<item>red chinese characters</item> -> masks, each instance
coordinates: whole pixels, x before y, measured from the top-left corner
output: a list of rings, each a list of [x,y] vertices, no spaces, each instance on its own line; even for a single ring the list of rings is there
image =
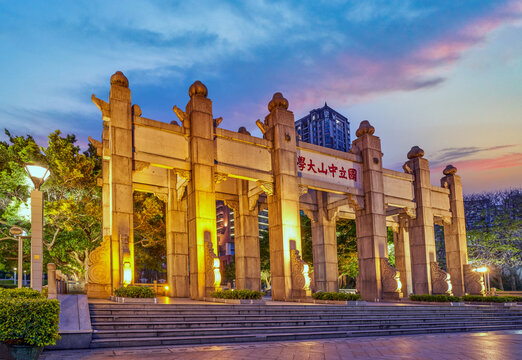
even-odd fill
[[[303,170],[306,166],[306,161],[305,157],[301,156],[298,157],[297,165],[299,169],[299,171],[303,171]]]
[[[357,173],[356,169],[352,169],[354,168],[348,170],[348,176],[350,180],[358,181],[357,180]]]
[[[340,179],[343,179],[357,181],[357,170],[353,168],[345,169],[343,165],[340,168],[333,163],[325,166],[324,162],[321,162],[320,167],[317,163],[316,165],[311,158],[307,161],[306,157],[302,156],[297,156],[297,166],[299,171],[302,172],[318,173],[326,175],[330,174],[334,179],[336,176]]]

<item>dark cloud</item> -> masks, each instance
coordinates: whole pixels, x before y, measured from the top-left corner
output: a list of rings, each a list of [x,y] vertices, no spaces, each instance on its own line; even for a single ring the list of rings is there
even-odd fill
[[[516,147],[518,145],[498,145],[500,146],[486,147],[459,147],[445,148],[431,155],[430,160],[431,166],[435,167],[439,166],[443,164],[447,164],[453,161],[459,161],[471,156],[479,154],[484,155],[484,153],[505,149]]]

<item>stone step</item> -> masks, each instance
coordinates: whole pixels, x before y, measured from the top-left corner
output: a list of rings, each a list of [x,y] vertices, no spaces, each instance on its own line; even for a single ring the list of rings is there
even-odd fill
[[[447,314],[400,314],[367,315],[363,314],[326,314],[318,312],[316,313],[311,313],[288,315],[281,314],[276,315],[268,314],[233,315],[187,314],[182,315],[178,314],[173,315],[167,313],[160,315],[130,314],[96,315],[91,316],[92,322],[131,321],[153,322],[156,321],[208,321],[217,322],[226,321],[231,319],[238,320],[248,320],[252,321],[261,320],[314,320],[337,319],[354,320],[363,319],[370,320],[386,318],[407,319],[415,318],[420,319],[438,318],[443,319],[467,318],[471,319],[489,317],[489,318],[506,317],[515,317],[520,315],[516,313],[496,314],[467,314],[463,313]]]
[[[91,343],[91,348],[123,347],[146,346],[175,345],[202,344],[230,343],[247,342],[272,341],[297,340],[310,339],[351,337],[417,334],[452,332],[485,331],[503,330],[520,329],[520,325],[495,325],[465,326],[431,327],[427,328],[423,327],[419,327],[408,329],[382,329],[343,331],[331,331],[300,333],[280,333],[260,334],[224,335],[208,336],[202,335],[183,337],[159,337],[137,338],[123,338],[93,339]]]
[[[363,317],[354,319],[306,319],[284,320],[275,320],[269,319],[240,321],[242,320],[230,320],[217,322],[215,321],[157,321],[153,322],[147,321],[125,321],[121,322],[115,321],[92,322],[92,326],[97,329],[103,330],[118,329],[154,329],[177,328],[201,328],[219,324],[220,327],[230,327],[241,326],[246,327],[261,326],[281,326],[316,325],[335,325],[340,323],[345,324],[366,324],[370,321],[378,324],[413,323],[436,322],[447,323],[449,319],[440,319],[439,317],[421,318],[416,317],[404,318],[387,318],[369,319]],[[453,322],[471,322],[485,322],[498,320],[498,317],[479,317],[471,319],[467,317],[456,317],[449,320]],[[522,321],[522,316],[511,316],[501,320]]]
[[[343,312],[388,313],[392,311],[396,313],[421,312],[428,312],[432,313],[437,312],[457,312],[461,311],[476,312],[501,312],[510,311],[510,309],[500,306],[444,306],[442,307],[436,306],[429,307],[419,306],[338,306],[330,305],[329,307],[317,306],[301,306],[297,308],[291,307],[289,308],[266,305],[257,306],[253,308],[248,305],[240,305],[245,307],[244,308],[233,305],[219,306],[220,305],[212,306],[212,305],[201,307],[196,306],[190,307],[183,307],[160,304],[150,304],[144,307],[136,307],[133,305],[127,305],[95,306],[91,304],[90,310],[101,312],[123,311],[138,312],[146,311],[151,312],[192,312],[196,313],[201,311],[221,313],[236,313],[243,314],[264,312],[281,313],[307,312],[314,311],[328,312],[332,313]]]
[[[231,335],[279,333],[298,333],[315,332],[338,331],[347,331],[393,329],[403,329],[423,327],[423,328],[461,326],[459,327],[474,326],[491,326],[518,325],[522,328],[522,321],[515,322],[498,320],[486,323],[471,322],[447,323],[436,322],[416,323],[374,324],[376,323],[362,324],[313,325],[257,327],[220,327],[189,329],[179,329],[175,328],[165,329],[139,329],[125,330],[121,329],[111,330],[95,330],[93,333],[93,339],[106,338],[115,338],[168,337],[182,336],[181,337],[204,335]]]

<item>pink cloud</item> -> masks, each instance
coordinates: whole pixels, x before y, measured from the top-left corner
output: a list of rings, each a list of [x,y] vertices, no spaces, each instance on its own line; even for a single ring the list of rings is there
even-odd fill
[[[496,157],[481,159],[474,159],[455,161],[451,163],[460,171],[485,171],[505,168],[509,168],[522,166],[522,153],[509,153]],[[441,172],[445,166],[439,165],[431,169],[431,172]]]
[[[514,22],[522,18],[522,3],[518,1],[513,1],[494,10],[484,17],[472,20],[463,26],[459,31],[444,35],[399,58],[387,58],[373,59],[346,53],[339,55],[334,61],[328,60],[316,66],[322,69],[329,69],[326,73],[303,75],[308,85],[301,82],[294,82],[290,91],[290,107],[296,111],[306,110],[313,106],[317,106],[317,99],[325,99],[345,103],[354,103],[374,96],[380,93],[396,91],[406,91],[435,86],[444,80],[439,73],[440,69],[452,65],[469,49],[483,42],[489,33],[504,24]]]

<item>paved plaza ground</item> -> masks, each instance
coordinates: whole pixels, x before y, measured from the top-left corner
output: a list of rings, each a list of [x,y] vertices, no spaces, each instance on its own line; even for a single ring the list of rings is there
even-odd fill
[[[183,359],[198,360],[202,359],[225,360],[247,360],[276,359],[280,360],[351,359],[413,359],[456,360],[461,359],[500,360],[522,359],[522,330],[473,333],[459,333],[401,336],[354,338],[308,341],[302,341],[221,345],[172,346],[149,348],[130,348],[59,351],[45,351],[40,360],[121,359],[129,360],[144,359],[148,360],[167,359]]]

